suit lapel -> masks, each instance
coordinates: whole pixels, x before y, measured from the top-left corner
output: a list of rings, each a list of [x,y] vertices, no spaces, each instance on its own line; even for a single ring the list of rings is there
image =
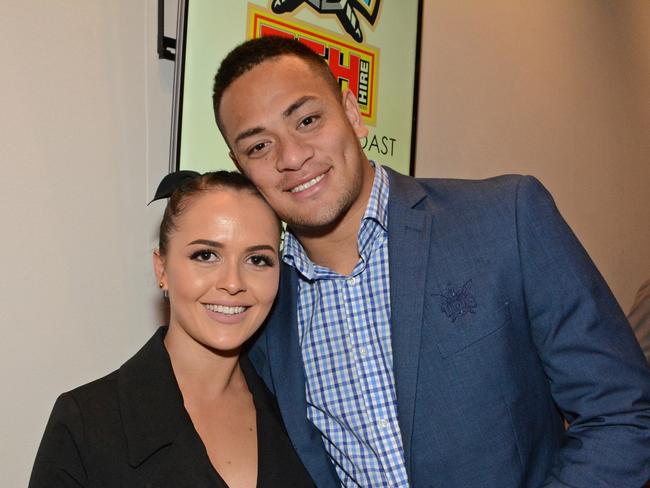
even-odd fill
[[[298,336],[297,319],[297,297],[298,279],[295,271],[287,265],[283,265],[280,283],[280,294],[273,319],[268,323],[266,333],[268,344],[269,366],[275,392],[285,426],[297,452],[314,480],[319,487],[337,486],[337,476],[324,448],[320,433],[306,417],[307,410],[304,369]]]
[[[391,312],[391,333],[393,353],[393,364],[398,404],[398,414],[406,461],[407,470],[410,476],[410,449],[412,434],[418,371],[424,300],[423,288],[426,281],[426,273],[431,234],[431,223],[430,214],[413,208],[427,196],[420,186],[413,180],[387,169],[390,180],[388,219],[389,236],[388,241],[390,280]]]

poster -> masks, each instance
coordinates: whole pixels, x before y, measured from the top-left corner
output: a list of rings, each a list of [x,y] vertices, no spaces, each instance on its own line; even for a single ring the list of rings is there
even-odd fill
[[[418,56],[420,1],[416,0],[218,0],[184,0],[179,7],[179,22],[175,92],[175,109],[171,149],[172,168],[191,169],[202,172],[220,169],[234,169],[227,147],[216,126],[211,102],[212,82],[220,61],[235,46],[247,39],[271,34],[293,37],[308,45],[324,57],[342,87],[350,89],[356,95],[369,135],[359,141],[369,158],[405,174],[413,174],[416,92]]]

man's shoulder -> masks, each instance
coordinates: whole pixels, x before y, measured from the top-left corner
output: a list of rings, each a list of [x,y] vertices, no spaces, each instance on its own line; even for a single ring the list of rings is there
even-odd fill
[[[542,184],[534,177],[526,175],[508,174],[482,179],[424,178],[418,178],[407,176],[388,170],[390,181],[390,201],[416,201],[425,199],[433,203],[437,208],[449,206],[456,208],[479,206],[483,208],[488,208],[498,205],[514,205],[517,198],[528,198],[528,194],[540,192],[548,194]]]
[[[483,179],[465,179],[443,178],[413,178],[416,183],[420,185],[429,193],[438,196],[457,199],[462,198],[469,198],[504,195],[510,195],[516,192],[521,180],[527,177],[522,175],[510,174],[506,174]]]

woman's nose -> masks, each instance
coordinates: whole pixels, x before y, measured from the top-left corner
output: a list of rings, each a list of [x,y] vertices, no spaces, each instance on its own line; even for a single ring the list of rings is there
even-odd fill
[[[245,282],[242,275],[242,271],[239,266],[232,264],[225,264],[216,283],[216,287],[223,290],[232,295],[245,291],[246,287]]]

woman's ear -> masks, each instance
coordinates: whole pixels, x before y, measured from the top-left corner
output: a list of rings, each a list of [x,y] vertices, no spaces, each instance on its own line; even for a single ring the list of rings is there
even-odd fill
[[[161,289],[166,290],[167,288],[165,269],[165,261],[163,255],[162,257],[158,248],[153,251],[153,262],[154,270],[158,284]]]

